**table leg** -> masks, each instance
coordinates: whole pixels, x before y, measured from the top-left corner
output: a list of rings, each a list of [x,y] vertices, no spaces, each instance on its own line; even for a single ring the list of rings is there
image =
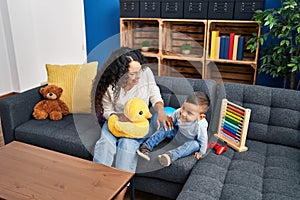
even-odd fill
[[[134,178],[132,178],[130,182],[130,187],[129,185],[130,189],[129,187],[130,191],[130,200],[134,200],[135,198],[134,183]]]

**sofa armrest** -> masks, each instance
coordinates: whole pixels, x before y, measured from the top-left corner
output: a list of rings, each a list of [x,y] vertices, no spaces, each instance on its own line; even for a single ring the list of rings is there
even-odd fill
[[[25,122],[33,118],[32,115],[34,105],[43,99],[39,92],[40,88],[41,87],[37,87],[21,93],[20,93],[4,98],[0,99],[0,116],[2,124],[2,127],[5,144],[9,143],[15,139],[14,132],[16,127]]]

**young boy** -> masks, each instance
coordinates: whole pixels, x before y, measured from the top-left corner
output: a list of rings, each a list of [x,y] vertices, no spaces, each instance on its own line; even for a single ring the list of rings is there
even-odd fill
[[[174,139],[178,147],[160,155],[158,157],[160,164],[164,166],[169,166],[173,162],[178,159],[189,155],[195,152],[195,158],[200,159],[206,152],[208,139],[207,132],[208,123],[205,118],[205,114],[209,108],[210,102],[209,98],[205,93],[201,92],[194,92],[187,97],[180,108],[177,109],[171,116],[173,123],[178,123],[178,127],[171,130],[170,129],[166,130],[166,131],[162,128],[157,131],[148,139],[142,144],[139,150],[137,150],[137,154],[143,158],[149,161],[150,159],[149,154],[153,149],[157,145],[166,138]]]

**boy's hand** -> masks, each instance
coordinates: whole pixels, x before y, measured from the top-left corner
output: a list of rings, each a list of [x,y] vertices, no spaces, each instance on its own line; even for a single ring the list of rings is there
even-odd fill
[[[194,157],[198,160],[203,156],[197,152],[195,152],[194,155]]]

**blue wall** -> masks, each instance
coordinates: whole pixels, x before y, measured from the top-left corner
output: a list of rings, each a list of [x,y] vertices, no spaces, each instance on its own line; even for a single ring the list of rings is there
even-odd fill
[[[103,62],[109,55],[111,51],[119,47],[119,31],[120,27],[119,20],[120,17],[119,12],[119,0],[84,0],[85,11],[86,29],[88,59],[88,61],[93,61],[98,60],[100,67]],[[266,74],[260,73],[257,77],[257,85],[263,85],[277,87],[283,87],[283,81],[281,78],[275,79]],[[265,8],[278,8],[281,4],[281,0],[265,0]],[[102,50],[105,49],[105,51]]]
[[[283,87],[283,79],[281,78],[272,78],[271,76],[267,75],[264,73],[260,73],[257,75],[257,79],[256,84],[258,85],[262,85],[276,87]],[[265,9],[274,8],[279,8],[281,5],[281,0],[265,0]]]
[[[86,41],[88,57],[88,61],[99,61],[99,67],[103,63],[112,51],[113,50],[119,47],[119,35],[118,37],[120,27],[119,22],[120,17],[119,12],[119,0],[84,0],[86,35]],[[105,51],[102,50],[105,49]]]
[[[119,33],[119,21],[120,17],[119,12],[119,0],[84,0],[85,17],[86,23],[87,50],[88,54],[99,44],[108,38],[114,35]]]

